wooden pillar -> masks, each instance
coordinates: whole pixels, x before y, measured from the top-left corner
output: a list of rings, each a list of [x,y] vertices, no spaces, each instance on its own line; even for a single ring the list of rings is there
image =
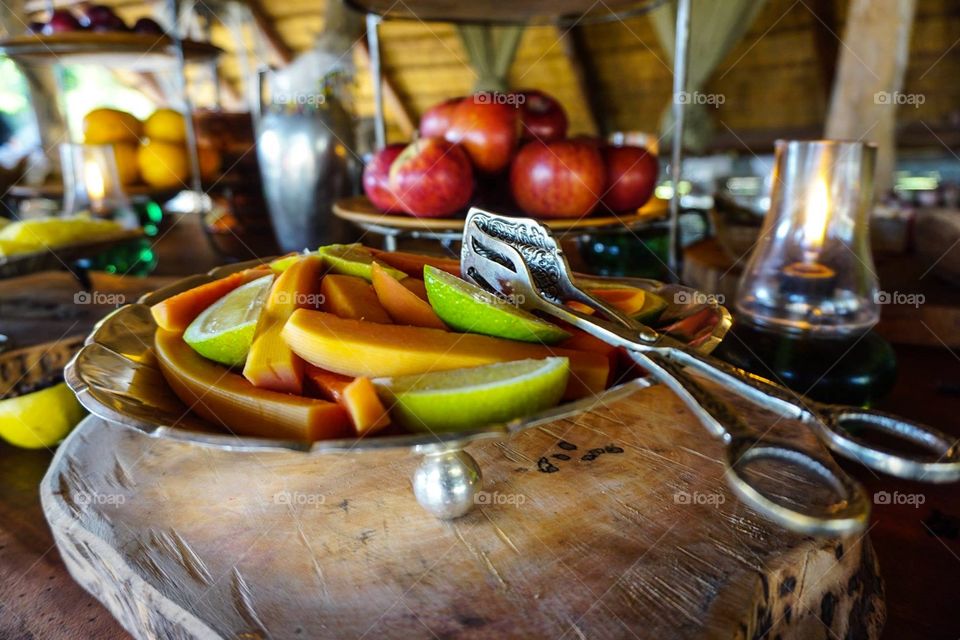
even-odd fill
[[[861,140],[873,142],[879,147],[876,181],[876,194],[883,194],[892,187],[895,158],[896,117],[902,93],[903,81],[909,54],[909,41],[915,10],[916,0],[851,0],[849,15],[844,32],[838,70],[835,78],[825,131],[826,138]]]

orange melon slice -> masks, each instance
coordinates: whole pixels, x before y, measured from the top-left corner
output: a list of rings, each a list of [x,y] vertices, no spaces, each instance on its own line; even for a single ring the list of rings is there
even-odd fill
[[[152,306],[151,313],[158,327],[164,330],[183,332],[198,315],[215,302],[238,287],[270,273],[269,267],[258,267],[238,272],[225,277],[193,288],[170,297]]]

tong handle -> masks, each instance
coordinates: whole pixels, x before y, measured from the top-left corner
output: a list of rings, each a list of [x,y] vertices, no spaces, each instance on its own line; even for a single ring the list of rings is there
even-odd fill
[[[960,480],[960,440],[931,427],[880,411],[847,406],[821,405],[815,412],[815,419],[810,421],[828,447],[835,452],[875,470],[897,477],[932,483],[946,483]],[[886,436],[896,444],[890,448],[873,445],[860,437],[859,433],[871,431]],[[900,443],[914,446],[914,450],[894,449]],[[917,447],[925,453],[916,452]]]
[[[935,483],[960,481],[960,445],[957,440],[934,428],[893,415],[857,407],[816,403],[779,385],[714,358],[684,349],[672,347],[663,350],[666,358],[690,368],[742,396],[789,419],[800,420],[812,428],[831,451],[878,471],[900,478]],[[898,449],[875,446],[856,434],[863,429],[885,435],[891,440],[922,449],[922,454],[902,447]]]
[[[861,485],[838,468],[783,440],[761,440],[751,437],[735,437],[725,449],[725,467],[727,482],[741,500],[769,519],[790,530],[811,535],[849,536],[864,531],[869,520],[870,503]],[[764,460],[802,470],[828,488],[836,498],[830,506],[817,513],[800,510],[785,500],[767,495],[756,487],[747,472],[751,465]]]
[[[702,385],[662,352],[652,350],[630,352],[636,361],[680,397],[709,431],[725,442],[723,463],[728,484],[738,497],[764,516],[793,531],[813,535],[851,535],[863,530],[868,520],[870,510],[869,503],[860,485],[829,460],[824,460],[788,442],[780,440],[762,440],[754,437],[738,415],[722,400]],[[805,511],[785,499],[764,491],[747,472],[752,465],[765,459],[800,470],[828,490],[835,500],[828,508],[816,513]]]

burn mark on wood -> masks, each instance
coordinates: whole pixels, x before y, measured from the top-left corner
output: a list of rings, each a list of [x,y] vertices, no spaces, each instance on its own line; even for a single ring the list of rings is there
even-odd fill
[[[564,461],[568,461],[572,458],[569,455],[565,454],[558,453],[552,455],[553,458]]]
[[[348,513],[349,509],[349,502],[347,499],[343,499],[338,505],[339,508],[345,512],[343,513]]]
[[[457,614],[456,617],[457,622],[463,627],[475,629],[485,626],[487,622],[484,618],[471,614]]]
[[[564,440],[559,441],[557,446],[562,449],[569,451],[575,450],[579,447],[576,445]]]
[[[842,543],[837,545],[835,549],[835,556],[837,560],[841,560],[843,558],[844,554],[844,547]]]
[[[795,576],[787,576],[781,583],[779,587],[779,594],[781,598],[793,592],[796,588],[797,580]]]
[[[620,454],[624,452],[624,449],[611,443],[607,445],[603,450],[607,453],[616,454]]]
[[[821,600],[820,618],[826,627],[831,628],[833,623],[833,620],[838,599],[832,592],[826,592]]]
[[[545,456],[538,459],[538,468],[540,472],[547,473],[554,473],[560,470],[559,468],[551,463],[549,459]]]

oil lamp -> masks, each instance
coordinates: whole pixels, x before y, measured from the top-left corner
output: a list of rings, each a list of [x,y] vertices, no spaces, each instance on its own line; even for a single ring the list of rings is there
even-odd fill
[[[864,143],[821,140],[817,141],[777,141],[770,207],[757,244],[741,279],[736,306],[742,318],[755,324],[786,331],[841,335],[862,332],[873,326],[880,317],[876,302],[877,280],[870,251],[868,225],[873,196],[873,177],[876,147]]]
[[[61,145],[60,150],[64,184],[64,211],[66,215],[85,213],[99,217],[109,217],[122,220],[135,215],[119,180],[114,151],[111,145],[70,144]]]
[[[895,377],[895,360],[891,346],[870,330],[879,319],[878,286],[869,244],[869,218],[872,207],[876,147],[857,141],[777,141],[770,206],[759,238],[741,278],[735,305],[737,319],[731,334],[718,351],[718,355],[747,370],[777,381],[821,401],[868,404],[887,393]]]

